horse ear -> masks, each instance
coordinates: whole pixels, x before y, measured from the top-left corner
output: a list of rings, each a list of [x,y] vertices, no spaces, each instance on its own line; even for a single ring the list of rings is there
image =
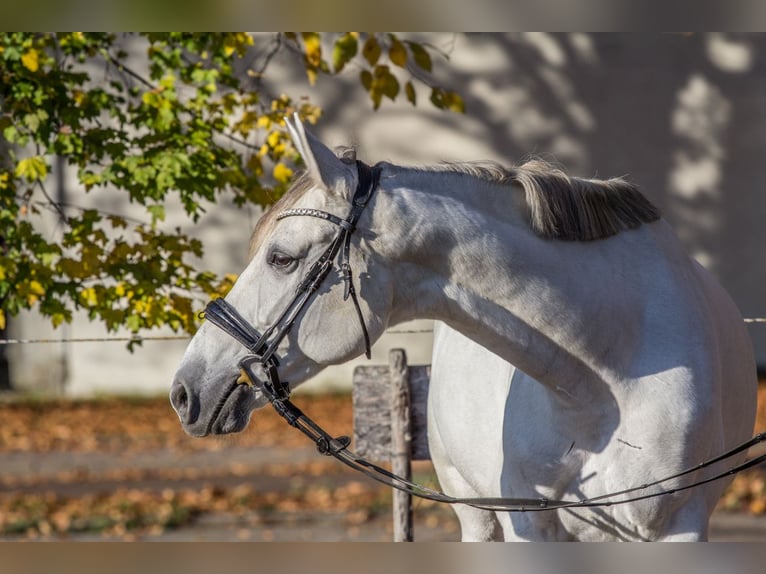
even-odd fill
[[[332,151],[314,136],[306,130],[297,113],[292,118],[286,117],[285,122],[294,145],[306,164],[307,170],[314,183],[323,187],[329,191],[347,195],[354,189],[354,178],[357,172],[350,165],[341,161]]]

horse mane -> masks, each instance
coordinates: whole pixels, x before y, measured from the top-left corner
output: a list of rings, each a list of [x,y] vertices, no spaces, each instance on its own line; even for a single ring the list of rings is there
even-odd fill
[[[418,171],[458,173],[499,185],[517,184],[523,189],[529,214],[529,225],[536,234],[545,238],[573,241],[590,241],[612,236],[622,231],[635,228],[660,219],[660,212],[633,184],[621,178],[603,180],[572,177],[548,162],[536,159],[510,169],[493,162],[440,163],[437,167],[422,168]],[[307,173],[302,172],[296,178],[292,186],[257,222],[250,241],[250,257],[266,235],[270,234],[276,223],[276,214],[293,206],[313,185]],[[343,147],[333,150],[342,161],[352,163],[356,157],[354,148]]]
[[[653,222],[660,218],[660,212],[638,189],[635,185],[621,178],[603,180],[572,177],[548,163],[540,160],[532,160],[510,170],[491,162],[452,164],[442,164],[439,170],[468,175],[496,184],[516,183],[523,189],[529,212],[529,225],[537,235],[547,238],[574,241],[589,241],[609,237],[625,230],[636,228],[645,223]]]

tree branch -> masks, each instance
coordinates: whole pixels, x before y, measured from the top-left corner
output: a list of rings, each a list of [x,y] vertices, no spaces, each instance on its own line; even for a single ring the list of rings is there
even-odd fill
[[[51,206],[59,215],[61,219],[64,223],[69,224],[70,222],[68,217],[63,210],[62,205],[55,201],[48,193],[46,188],[41,180],[37,180],[37,184],[47,201],[49,206]]]
[[[283,38],[282,33],[276,33],[275,37],[273,41],[273,45],[265,57],[263,62],[258,69],[254,71],[255,76],[252,79],[252,86],[258,89],[261,85],[263,76],[265,72],[272,60],[281,49],[283,42]]]
[[[115,66],[119,71],[123,72],[138,81],[146,87],[152,90],[157,89],[152,83],[117,59],[109,51],[104,51],[108,62]]]

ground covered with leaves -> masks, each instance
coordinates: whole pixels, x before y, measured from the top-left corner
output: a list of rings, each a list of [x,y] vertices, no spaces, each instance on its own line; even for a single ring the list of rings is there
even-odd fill
[[[258,412],[245,432],[230,436],[192,439],[182,429],[166,398],[151,399],[107,399],[88,401],[19,401],[0,403],[0,536],[7,538],[65,538],[88,533],[130,539],[161,534],[164,530],[192,525],[202,517],[223,513],[249,516],[250,527],[260,527],[268,539],[268,527],[275,517],[313,513],[343,513],[343,525],[350,530],[366,522],[390,513],[391,496],[387,489],[357,475],[333,459],[320,456],[304,436],[284,423],[270,408]],[[349,434],[352,430],[351,398],[347,395],[301,396],[295,401],[332,434]],[[450,511],[438,508],[426,520],[453,532],[457,528]],[[430,463],[416,464],[416,479],[436,487]],[[424,501],[419,508],[432,506]]]
[[[30,538],[58,539],[87,534],[131,539],[159,535],[166,530],[189,526],[203,518],[220,514],[248,516],[249,528],[258,528],[266,540],[274,517],[303,516],[331,513],[342,515],[342,524],[349,532],[370,521],[389,516],[391,497],[389,490],[355,474],[331,459],[317,455],[304,436],[281,421],[269,408],[258,412],[247,430],[237,435],[195,440],[184,434],[165,397],[154,399],[107,399],[87,401],[7,401],[0,404],[0,535],[5,539]],[[766,515],[766,470],[754,470],[738,476],[720,503],[721,510]],[[351,399],[348,395],[301,396],[295,401],[332,434],[349,434],[352,430]],[[449,509],[419,500],[416,512],[431,526],[454,535],[458,525]],[[429,463],[415,464],[416,480],[437,486]],[[766,384],[759,391],[758,432],[766,431]]]

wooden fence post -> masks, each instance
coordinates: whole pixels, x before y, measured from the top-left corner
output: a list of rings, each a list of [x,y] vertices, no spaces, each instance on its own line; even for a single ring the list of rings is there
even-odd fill
[[[389,355],[389,370],[391,387],[391,461],[393,473],[411,481],[411,441],[410,416],[410,391],[408,367],[405,352],[401,349],[392,349]],[[393,489],[393,521],[394,530],[393,534],[394,542],[400,542],[413,541],[413,525],[412,496],[408,493]]]

